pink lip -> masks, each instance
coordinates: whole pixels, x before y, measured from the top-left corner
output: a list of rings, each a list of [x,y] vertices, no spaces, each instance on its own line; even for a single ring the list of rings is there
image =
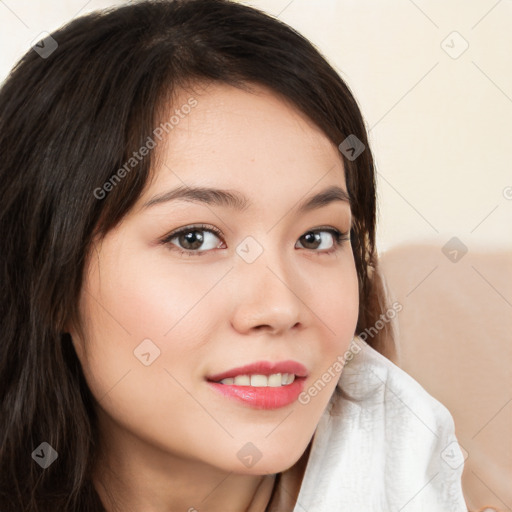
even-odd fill
[[[305,366],[297,362],[289,360],[275,363],[265,361],[261,361],[248,365],[231,369],[225,372],[214,375],[207,378],[208,384],[216,391],[223,395],[234,399],[256,409],[275,409],[286,406],[296,401],[303,389],[308,372]],[[268,375],[282,373],[294,374],[295,378],[294,382],[288,385],[277,387],[263,387],[239,386],[219,383],[222,379],[237,377],[239,375]]]
[[[298,377],[307,377],[308,372],[304,365],[292,360],[277,362],[273,363],[268,361],[259,361],[252,364],[231,369],[222,373],[221,373],[207,377],[207,381],[219,382],[226,378],[231,378],[240,375],[269,375],[279,373],[285,373],[294,374]]]
[[[208,385],[223,395],[234,399],[256,409],[275,409],[289,405],[297,400],[298,397],[303,390],[305,377],[296,378],[292,384],[279,387],[261,387],[239,386],[224,384],[209,381]]]

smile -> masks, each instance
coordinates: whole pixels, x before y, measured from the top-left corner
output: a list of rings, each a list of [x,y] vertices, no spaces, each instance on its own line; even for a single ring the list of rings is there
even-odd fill
[[[253,375],[239,375],[233,378],[226,378],[221,380],[220,383],[226,385],[261,387],[279,387],[289,385],[293,383],[295,379],[295,374],[283,373],[276,373],[268,376],[259,374]]]

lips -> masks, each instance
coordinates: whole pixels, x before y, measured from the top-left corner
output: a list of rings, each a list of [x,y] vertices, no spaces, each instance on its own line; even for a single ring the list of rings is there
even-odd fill
[[[305,366],[295,361],[289,360],[280,362],[259,361],[245,366],[230,369],[222,373],[212,375],[207,377],[207,380],[211,382],[219,382],[224,379],[228,378],[232,378],[243,375],[263,375],[268,376],[274,374],[293,374],[299,378],[307,377],[308,372]]]

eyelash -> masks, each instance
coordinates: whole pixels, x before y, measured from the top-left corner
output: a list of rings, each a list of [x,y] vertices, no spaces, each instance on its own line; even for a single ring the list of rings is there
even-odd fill
[[[186,226],[170,233],[163,238],[160,243],[167,246],[171,249],[185,256],[193,256],[197,255],[202,256],[210,252],[212,249],[200,251],[196,250],[186,250],[181,248],[174,244],[171,244],[171,240],[183,234],[195,231],[207,231],[212,233],[222,239],[222,232],[213,226],[210,226],[201,224],[199,225]],[[342,232],[334,228],[326,227],[319,227],[305,232],[303,236],[308,233],[323,232],[328,232],[332,234],[334,242],[333,247],[327,250],[319,251],[312,249],[310,250],[320,255],[329,255],[337,251],[343,246],[344,242],[350,240],[349,233],[347,232]]]

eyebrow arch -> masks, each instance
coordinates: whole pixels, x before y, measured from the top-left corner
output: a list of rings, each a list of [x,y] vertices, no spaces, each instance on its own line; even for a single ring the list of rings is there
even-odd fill
[[[176,200],[183,200],[198,203],[205,203],[209,205],[229,207],[238,211],[242,211],[248,208],[252,203],[248,198],[239,192],[214,188],[200,187],[181,186],[177,188],[152,198],[143,204],[143,208],[145,209],[158,204]],[[347,203],[351,206],[351,199],[348,193],[340,187],[336,186],[329,186],[320,192],[305,199],[297,207],[297,212],[301,213],[306,212],[326,206],[332,202],[339,201]]]

